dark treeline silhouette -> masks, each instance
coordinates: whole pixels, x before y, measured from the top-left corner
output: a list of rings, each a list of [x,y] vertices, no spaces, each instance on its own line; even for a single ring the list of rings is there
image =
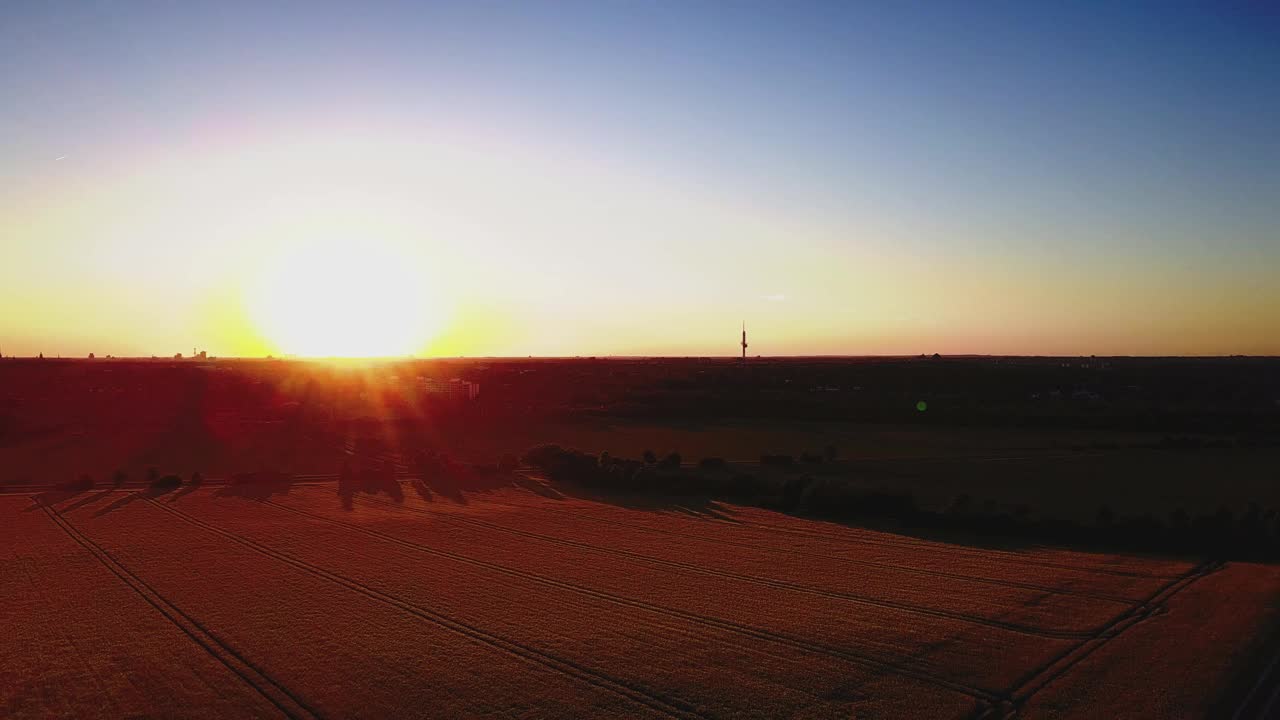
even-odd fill
[[[1205,553],[1224,558],[1273,561],[1280,560],[1280,509],[1252,504],[1240,516],[1225,507],[1195,513],[1181,507],[1166,516],[1149,513],[1119,515],[1103,504],[1093,522],[1087,523],[1039,516],[1024,504],[1009,512],[990,502],[980,507],[969,494],[958,495],[949,507],[938,509],[920,508],[912,493],[885,488],[867,489],[839,476],[735,472],[717,458],[708,458],[694,468],[590,453],[547,443],[530,449],[523,457],[525,463],[551,480],[601,490],[704,495],[827,520],[856,523],[888,522],[906,529],[949,531],[990,539],[1158,552]],[[761,470],[791,456],[764,455]]]
[[[1175,549],[1228,547],[1267,556],[1279,496],[1258,480],[1274,472],[1274,447],[1280,446],[1280,360],[1261,358],[1198,359],[913,357],[909,358],[685,359],[510,359],[394,361],[362,367],[288,361],[6,360],[0,367],[0,382],[10,390],[0,409],[0,437],[9,451],[0,483],[38,486],[44,478],[72,478],[60,490],[80,493],[93,487],[182,486],[181,475],[146,471],[148,467],[200,468],[216,478],[231,477],[246,465],[311,474],[331,473],[347,457],[339,483],[341,493],[403,493],[396,476],[415,474],[419,494],[465,499],[465,491],[511,485],[518,461],[510,455],[488,465],[500,449],[547,440],[591,445],[591,452],[545,451],[526,460],[550,476],[601,490],[712,496],[844,519],[963,529],[971,533]],[[1003,473],[1012,464],[945,465],[943,455],[968,453],[964,432],[995,429],[972,451],[1004,456],[1003,448],[1034,447],[1044,458]],[[1081,479],[1073,521],[1046,520],[1052,501],[1018,489],[1049,470],[1058,489]],[[689,437],[706,428],[706,445],[680,438],[684,455],[662,446],[631,459],[600,453],[657,443],[653,429]],[[484,388],[466,401],[435,402],[425,390],[457,378]],[[885,427],[904,432],[885,453],[909,455],[898,465],[875,464],[876,441],[857,443],[859,432],[886,438]],[[764,438],[774,431],[792,437],[759,449],[731,441],[740,427]],[[956,503],[928,491],[954,481]],[[1107,461],[1060,460],[1078,448]],[[1186,496],[1181,512],[1155,500]],[[258,482],[249,495],[282,483]],[[1217,468],[1241,480],[1222,483]],[[65,452],[46,452],[52,442],[64,443]]]
[[[339,473],[337,490],[345,508],[351,508],[354,494],[361,492],[370,494],[385,493],[400,503],[404,498],[404,491],[397,479],[397,467],[391,459],[367,459],[357,458],[354,462],[350,459],[344,462]]]

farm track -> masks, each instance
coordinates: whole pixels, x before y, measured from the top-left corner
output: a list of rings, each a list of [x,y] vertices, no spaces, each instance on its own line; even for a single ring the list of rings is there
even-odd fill
[[[1000,587],[1015,588],[1122,604],[1128,606],[1133,604],[1133,599],[1119,596],[1061,589],[1046,585],[968,575],[850,558],[788,548],[774,547],[664,529],[576,512],[572,510],[540,504],[530,505],[500,501],[487,500],[493,504],[516,508],[566,514],[574,518],[616,527],[635,529],[653,533],[696,540],[701,542],[820,559],[858,566],[889,570],[902,573],[968,581]]]
[[[286,716],[298,720],[313,718],[319,720],[322,716],[292,692],[219,638],[198,621],[173,604],[147,583],[117,560],[114,556],[80,531],[55,509],[42,503],[41,509],[70,537],[93,556],[123,583],[135,592],[189,638],[266,699]]]
[[[268,500],[264,502],[277,508],[352,530],[430,555],[445,558],[525,580],[603,600],[623,606],[635,608],[759,640],[773,642],[807,652],[826,656],[878,671],[915,679],[983,701],[991,702],[999,700],[1002,695],[997,691],[968,685],[899,664],[870,657],[839,648],[731,621],[659,605],[590,588],[570,582],[477,559],[417,543],[386,533]]]
[[[211,524],[150,498],[145,498],[148,503],[193,525],[228,539],[261,554],[362,594],[485,646],[587,683],[625,698],[664,715],[681,718],[702,718],[706,717],[688,704],[662,698],[647,689],[590,669],[576,663],[485,631],[480,628],[455,620],[431,610],[388,594],[361,582],[276,550],[239,534]]]
[[[1168,600],[1197,581],[1224,567],[1224,563],[1217,561],[1205,561],[1163,586],[1132,612],[1114,620],[1098,635],[1068,650],[1029,673],[1010,688],[1008,700],[978,713],[977,720],[1009,720],[1016,717],[1021,708],[1039,691],[1129,628],[1139,623],[1162,613]]]
[[[788,591],[864,605],[986,626],[1032,636],[1055,639],[1078,640],[1093,637],[1101,628],[1079,631],[1051,630],[1018,623],[1007,622],[972,614],[926,607],[866,596],[824,590],[782,581],[709,568],[703,566],[658,558],[638,553],[521,530],[459,515],[420,508],[411,508],[373,498],[359,497],[360,501],[392,508],[400,511],[416,513],[443,518],[448,521],[476,526],[569,547],[625,558],[639,562]]]

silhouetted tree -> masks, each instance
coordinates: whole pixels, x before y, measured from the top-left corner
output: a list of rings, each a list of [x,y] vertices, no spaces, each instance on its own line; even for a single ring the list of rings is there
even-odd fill
[[[747,498],[757,495],[762,488],[756,477],[750,474],[743,473],[734,476],[730,482],[729,487],[731,493],[740,498]]]
[[[1110,529],[1114,526],[1115,518],[1113,511],[1106,505],[1101,505],[1098,510],[1096,517],[1096,525],[1102,529]]]
[[[699,468],[706,471],[716,471],[725,469],[727,466],[725,459],[718,457],[705,457],[699,463]]]
[[[73,492],[82,492],[87,491],[93,488],[94,482],[90,475],[86,474],[82,474],[75,480],[62,483],[58,486],[61,490]]]
[[[806,487],[810,484],[812,479],[807,475],[803,475],[798,477],[788,477],[784,485],[782,504],[784,509],[791,510],[798,508],[802,496]]]
[[[515,454],[509,452],[503,453],[498,462],[498,470],[503,473],[514,473],[518,468],[519,462]]]
[[[664,470],[678,470],[681,466],[682,458],[678,452],[671,452],[663,458],[659,465],[660,468]]]
[[[177,474],[170,474],[156,479],[149,483],[150,487],[155,490],[159,490],[166,491],[178,488],[182,485],[182,480]]]
[[[355,493],[355,476],[351,464],[349,460],[344,460],[339,474],[338,483],[338,491],[339,495],[348,497]]]

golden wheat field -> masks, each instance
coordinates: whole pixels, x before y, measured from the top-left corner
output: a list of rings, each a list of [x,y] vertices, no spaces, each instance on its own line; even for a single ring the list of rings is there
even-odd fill
[[[442,496],[420,486],[401,499],[363,493],[344,505],[331,483],[316,482],[251,493],[215,483],[168,493],[124,489],[0,496],[4,662],[0,667],[3,717],[446,717],[460,715],[534,717],[1074,718],[1215,716],[1257,654],[1259,638],[1276,621],[1280,569],[1269,566],[1021,547],[979,547],[839,525],[722,503],[629,505],[564,496],[548,486]]]

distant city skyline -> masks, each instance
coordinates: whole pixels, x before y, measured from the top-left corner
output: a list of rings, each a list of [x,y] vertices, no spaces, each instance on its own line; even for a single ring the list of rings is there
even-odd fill
[[[746,318],[753,355],[1280,355],[1280,12],[1264,3],[974,3],[576,3],[345,4],[17,2],[0,6],[0,239],[0,350],[7,356],[168,356],[196,345],[214,355],[717,356],[735,354],[738,328]]]

